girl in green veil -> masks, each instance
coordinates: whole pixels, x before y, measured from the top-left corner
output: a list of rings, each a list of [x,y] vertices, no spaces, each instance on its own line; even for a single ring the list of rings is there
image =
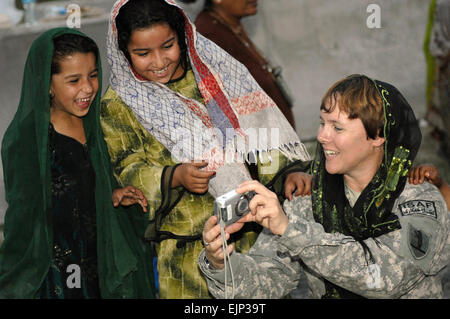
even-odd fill
[[[139,204],[146,212],[147,202],[141,191],[130,186],[120,189],[113,176],[99,121],[99,105],[101,89],[101,66],[98,49],[94,41],[78,31],[66,28],[55,28],[43,33],[32,45],[25,66],[20,103],[17,111],[3,138],[1,152],[3,165],[6,199],[8,206],[5,218],[4,242],[0,249],[0,298],[154,298],[154,284],[152,264],[152,250],[141,239],[146,226],[146,217],[134,204]]]

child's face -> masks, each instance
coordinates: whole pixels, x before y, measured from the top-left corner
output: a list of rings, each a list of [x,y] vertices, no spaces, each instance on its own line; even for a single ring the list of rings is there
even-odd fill
[[[128,49],[134,69],[139,75],[149,81],[153,81],[165,84],[171,80],[182,76],[184,70],[180,63],[181,55],[176,32],[172,30],[167,23],[162,23],[143,29],[138,29],[133,31],[128,45]]]
[[[96,64],[96,58],[94,53],[75,53],[65,57],[59,62],[60,72],[52,75],[51,81],[50,92],[53,97],[51,101],[52,114],[58,113],[58,116],[65,116],[81,118],[88,113],[90,106],[96,95],[99,87],[98,76],[98,70]]]

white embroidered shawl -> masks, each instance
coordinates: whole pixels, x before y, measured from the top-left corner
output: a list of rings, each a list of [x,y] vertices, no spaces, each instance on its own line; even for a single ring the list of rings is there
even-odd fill
[[[211,41],[196,32],[194,25],[176,2],[171,0],[165,0],[169,4],[178,7],[185,17],[185,30],[189,60],[205,105],[176,93],[163,84],[138,79],[133,72],[126,58],[118,46],[115,20],[120,8],[129,0],[119,0],[113,6],[109,25],[107,45],[107,55],[111,70],[110,85],[133,111],[137,118],[149,132],[170,151],[174,160],[178,162],[204,159],[210,164],[204,169],[216,171],[216,176],[209,181],[209,192],[216,197],[236,187],[242,182],[251,178],[244,164],[244,160],[254,162],[258,153],[262,162],[271,160],[268,151],[277,149],[291,160],[309,160],[309,154],[297,135],[276,105],[260,87],[244,66]],[[278,171],[277,163],[270,168]]]

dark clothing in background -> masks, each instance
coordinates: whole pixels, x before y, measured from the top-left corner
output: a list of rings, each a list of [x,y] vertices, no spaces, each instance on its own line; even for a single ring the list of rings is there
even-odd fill
[[[249,47],[254,46],[252,42],[247,45],[228,27],[207,11],[204,10],[200,12],[195,21],[197,31],[207,38],[211,40],[240,62],[245,65],[251,74],[263,90],[266,92],[279,108],[291,125],[295,130],[295,123],[292,111],[287,102],[283,96],[281,91],[274,80],[274,76],[267,68],[268,62],[261,56],[256,55]]]

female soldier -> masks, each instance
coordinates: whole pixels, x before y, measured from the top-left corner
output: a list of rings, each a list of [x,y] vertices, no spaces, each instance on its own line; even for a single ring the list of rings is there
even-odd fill
[[[230,258],[236,285],[236,298],[280,298],[296,288],[303,267],[313,298],[442,298],[442,286],[438,274],[450,261],[449,215],[444,199],[436,187],[428,183],[416,185],[407,183],[408,171],[420,147],[421,134],[411,107],[395,87],[380,81],[374,81],[365,76],[354,75],[337,82],[328,91],[322,101],[317,153],[312,167],[313,181],[311,197],[300,197],[285,203],[283,212],[274,194],[256,181],[245,182],[236,190],[239,194],[253,189],[257,194],[250,203],[251,211],[242,221],[255,220],[266,228],[246,255],[233,253]],[[200,266],[206,277],[210,291],[218,298],[224,295],[224,271],[217,270],[224,267],[222,246],[215,217],[211,217],[205,225],[203,236],[207,252],[199,257]],[[239,223],[229,226],[228,234],[240,227]]]

